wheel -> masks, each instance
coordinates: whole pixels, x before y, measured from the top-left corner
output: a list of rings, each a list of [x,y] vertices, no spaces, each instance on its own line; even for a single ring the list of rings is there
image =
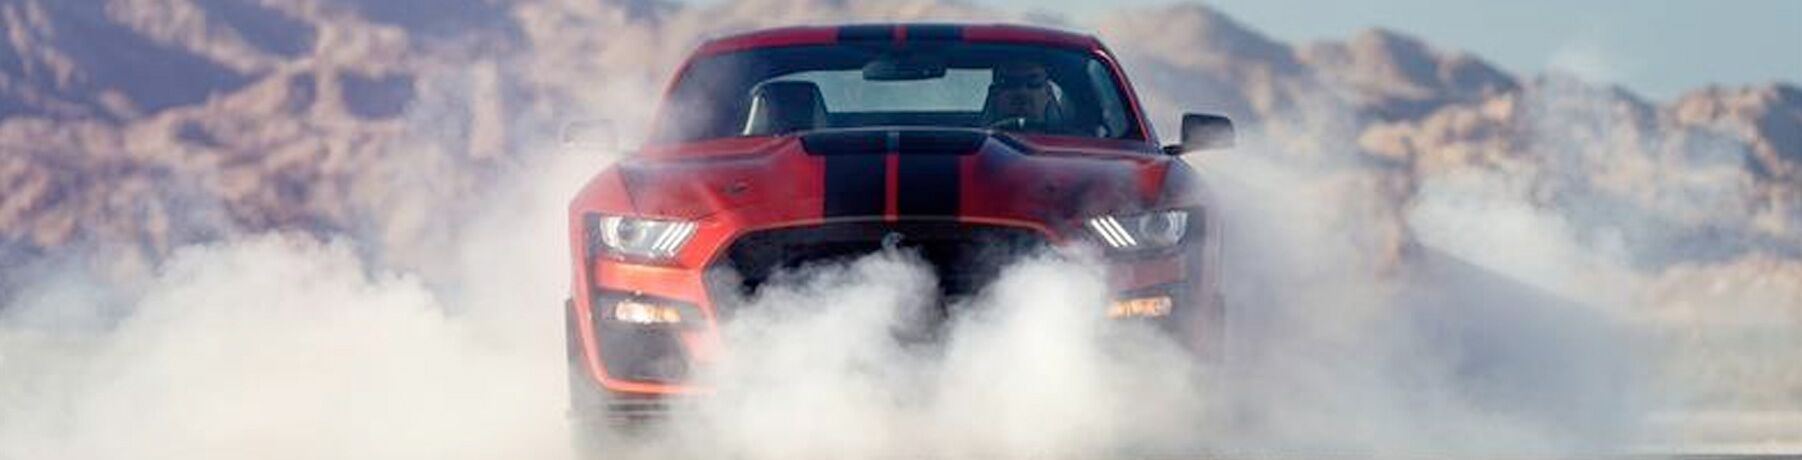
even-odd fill
[[[605,414],[606,396],[593,382],[588,373],[579,329],[582,325],[572,301],[566,300],[565,307],[568,404],[567,417],[573,451],[577,459],[595,459],[607,457],[606,449],[611,443],[612,433]]]
[[[572,415],[591,412],[606,407],[604,394],[589,378],[584,351],[581,341],[581,324],[572,301],[566,300],[565,316],[566,328],[566,348],[569,403],[569,411]]]

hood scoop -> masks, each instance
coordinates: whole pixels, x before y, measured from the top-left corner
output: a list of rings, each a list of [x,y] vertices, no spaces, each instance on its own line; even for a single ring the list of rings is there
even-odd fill
[[[848,129],[818,131],[800,135],[801,143],[808,154],[818,156],[843,156],[900,154],[905,155],[938,156],[958,156],[976,153],[990,137],[990,133],[979,130],[947,129]]]

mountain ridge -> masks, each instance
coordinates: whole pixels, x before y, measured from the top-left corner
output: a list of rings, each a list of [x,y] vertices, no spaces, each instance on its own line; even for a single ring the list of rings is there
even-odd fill
[[[152,261],[174,247],[234,232],[290,229],[404,240],[437,217],[393,218],[383,210],[411,202],[437,213],[456,206],[388,184],[417,182],[451,195],[479,194],[483,178],[540,146],[560,121],[604,114],[620,120],[627,133],[642,126],[652,95],[683,54],[706,36],[784,24],[867,20],[1056,21],[934,1],[891,2],[750,0],[695,7],[655,1],[473,0],[442,2],[191,0],[109,0],[102,2],[0,0],[0,19],[11,31],[0,50],[0,188],[0,242],[33,253],[83,241],[132,242]],[[1781,82],[1739,88],[1707,87],[1660,106],[1622,89],[1545,76],[1515,76],[1463,51],[1441,49],[1400,32],[1372,28],[1341,41],[1284,44],[1199,3],[1113,14],[1088,24],[1124,59],[1157,124],[1167,125],[1181,109],[1224,111],[1284,152],[1373,163],[1397,217],[1427,177],[1456,168],[1518,168],[1542,175],[1550,165],[1595,169],[1597,177],[1619,168],[1574,156],[1549,157],[1534,146],[1564,143],[1596,155],[1656,163],[1690,161],[1685,146],[1708,144],[1743,153],[1745,164],[1724,173],[1750,185],[1733,208],[1696,232],[1716,232],[1718,227],[1791,246],[1802,240],[1802,88]],[[1658,185],[1623,177],[1620,196],[1659,218],[1701,211],[1635,195]],[[1581,180],[1548,180],[1548,195],[1590,195],[1609,187]],[[437,168],[443,177],[401,179],[412,168]],[[1561,116],[1586,123],[1545,123]]]

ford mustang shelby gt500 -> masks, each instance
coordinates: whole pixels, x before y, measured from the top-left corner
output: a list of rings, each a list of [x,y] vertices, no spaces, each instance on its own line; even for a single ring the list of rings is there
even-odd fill
[[[690,376],[721,357],[720,325],[776,273],[813,262],[842,260],[891,248],[913,252],[933,268],[944,303],[975,293],[1015,256],[1048,247],[1092,244],[1104,255],[1116,301],[1096,308],[1097,321],[1148,321],[1203,354],[1217,346],[1223,315],[1216,273],[1220,243],[1207,192],[1178,153],[1231,145],[1233,126],[1222,116],[1185,114],[1180,145],[1161,146],[1113,55],[1091,36],[1038,28],[1002,25],[882,24],[774,29],[716,39],[703,44],[675,74],[645,147],[592,178],[569,206],[573,281],[565,312],[573,411],[580,416],[623,415],[674,396],[708,391]]]

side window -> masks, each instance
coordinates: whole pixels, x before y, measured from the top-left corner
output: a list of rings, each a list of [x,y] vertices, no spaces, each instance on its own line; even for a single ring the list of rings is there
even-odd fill
[[[1128,128],[1127,112],[1122,100],[1118,97],[1119,91],[1114,83],[1113,76],[1105,66],[1098,61],[1090,60],[1087,64],[1087,71],[1096,98],[1099,102],[1102,126],[1107,132],[1101,133],[1101,137],[1120,137]]]

